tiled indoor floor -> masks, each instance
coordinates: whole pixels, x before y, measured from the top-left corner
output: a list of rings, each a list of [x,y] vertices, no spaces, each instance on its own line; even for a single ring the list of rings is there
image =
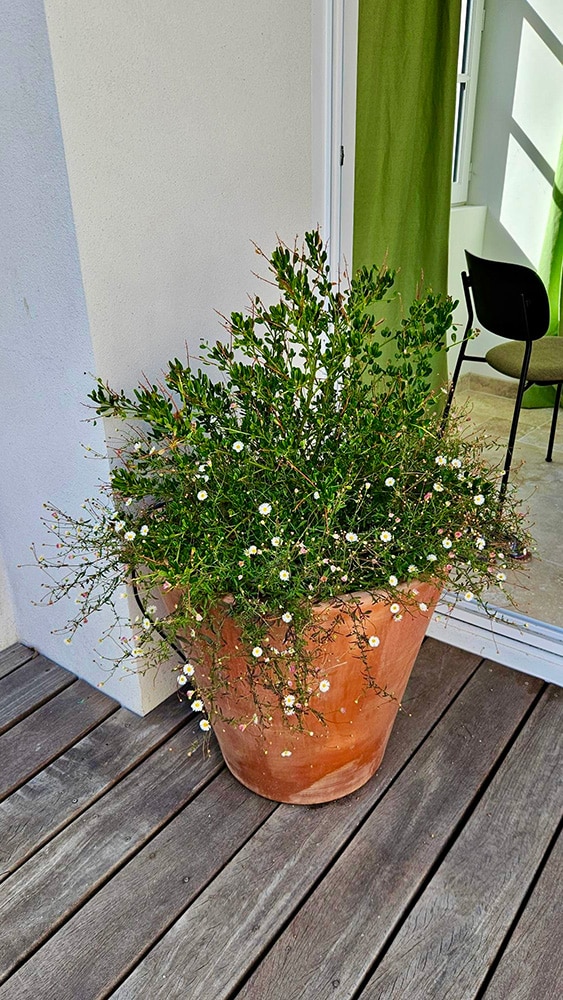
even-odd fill
[[[512,595],[517,611],[534,619],[563,627],[563,442],[563,415],[559,417],[552,462],[545,462],[552,413],[551,409],[522,409],[510,481],[518,484],[524,508],[529,510],[535,547],[532,559],[526,564],[525,572],[510,573],[507,589]],[[491,462],[503,464],[515,399],[501,393],[512,389],[513,383],[504,383],[478,376],[468,375],[460,382],[456,395],[456,407],[467,405],[471,422],[480,438],[487,436],[487,443],[498,443],[488,453]],[[510,606],[508,600],[504,602],[495,590],[494,604]]]

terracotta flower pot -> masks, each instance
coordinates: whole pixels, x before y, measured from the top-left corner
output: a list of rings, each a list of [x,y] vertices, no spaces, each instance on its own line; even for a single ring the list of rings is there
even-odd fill
[[[257,683],[254,691],[261,705],[268,706],[266,726],[255,723],[255,707],[247,682],[247,660],[239,654],[240,632],[230,615],[224,617],[220,631],[218,656],[226,683],[213,697],[220,716],[209,716],[227,766],[239,781],[258,794],[276,801],[298,804],[323,803],[349,794],[369,780],[380,765],[404,691],[439,594],[432,584],[411,584],[417,590],[417,600],[428,608],[401,604],[400,614],[392,614],[389,603],[374,602],[373,596],[364,592],[315,606],[315,623],[329,629],[332,637],[321,645],[315,657],[315,672],[309,704],[323,716],[321,722],[311,710],[303,714],[304,732],[292,726],[270,690]],[[209,669],[203,656],[199,663],[194,661],[199,686],[204,692],[209,682]],[[283,632],[279,626],[271,630],[271,643],[283,648]],[[361,653],[356,634],[359,614],[364,634]],[[368,637],[377,636],[380,644],[371,648]],[[165,595],[166,604],[171,607],[174,595]],[[291,677],[288,669],[288,693],[291,689]],[[236,719],[235,725],[223,720]]]

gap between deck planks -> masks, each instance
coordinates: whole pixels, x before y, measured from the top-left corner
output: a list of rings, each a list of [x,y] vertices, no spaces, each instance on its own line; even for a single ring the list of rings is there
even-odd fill
[[[75,676],[43,656],[36,656],[7,675],[0,679],[0,734],[8,730],[59,692],[73,684],[76,680]]]
[[[162,743],[184,725],[189,717],[185,707],[173,696],[157,708],[146,718],[141,718],[122,708],[103,721],[49,765],[15,791],[0,804],[0,877],[7,876],[72,820],[139,764]]]
[[[459,825],[472,808],[486,782],[532,706],[543,683],[496,665],[483,664],[350,844],[275,943],[238,995],[243,1000],[294,1000],[304,998],[344,1000],[353,997],[389,937],[455,835]]]
[[[482,1000],[536,1000],[560,997],[563,983],[563,907],[559,890],[563,883],[563,830],[560,829],[556,840],[524,911],[519,920],[488,986]]]
[[[254,949],[262,939],[261,912],[275,913],[274,932],[292,900],[299,905],[298,885],[306,893],[315,877],[330,861],[330,854],[338,851],[422,740],[481,661],[472,654],[452,650],[437,642],[428,642],[422,652],[383,765],[375,779],[360,794],[319,809],[279,807],[245,791],[226,773],[214,782],[75,914],[8,982],[18,989],[18,996],[31,997],[40,985],[45,997],[73,996],[79,987],[81,1000],[103,996],[125,976],[149,947],[196,898],[213,878],[230,859],[221,841],[226,837],[236,871],[238,850],[256,878],[263,872],[256,889],[259,910],[251,939]],[[259,812],[238,844],[231,839],[229,812],[218,816],[214,802],[218,795],[228,803],[242,795],[239,810],[245,802]],[[237,909],[237,923],[249,904],[243,871],[242,883],[235,880],[233,902]],[[217,923],[216,915],[208,909],[197,929],[206,935]],[[271,876],[296,854],[294,871],[285,879]],[[89,961],[88,942],[93,939],[104,958],[104,964]],[[209,859],[207,837],[216,837],[211,815],[219,822],[218,841]],[[233,931],[232,920],[223,921],[219,949],[225,946],[225,931]],[[242,941],[237,935],[228,952],[227,959],[234,958]],[[135,921],[130,921],[131,900],[135,899]],[[235,964],[249,960],[245,948]],[[219,996],[217,982],[206,995]],[[185,937],[179,961],[185,966]],[[197,844],[197,855],[190,854],[190,843]],[[64,963],[66,954],[73,954],[73,963]],[[254,919],[251,914],[240,926],[244,927]],[[197,955],[190,947],[190,964]],[[148,996],[156,986],[151,984]]]
[[[19,643],[16,643],[0,652],[0,678],[2,678],[33,658],[37,655],[36,651]]]
[[[362,1000],[418,1000],[424,996],[444,996],[474,1000],[552,840],[563,813],[563,777],[560,770],[563,753],[563,693],[556,688],[548,688],[448,854],[403,925],[378,968],[361,994]],[[538,1000],[549,1000],[549,994],[536,994]]]

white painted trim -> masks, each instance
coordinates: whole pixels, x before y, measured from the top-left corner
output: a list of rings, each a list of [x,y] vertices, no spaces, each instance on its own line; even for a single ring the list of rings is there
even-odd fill
[[[331,271],[336,276],[347,264],[351,268],[352,260],[355,136],[358,14],[359,0],[313,0],[312,15],[312,109],[313,223],[320,226],[324,240],[328,242]],[[344,165],[341,164],[341,151],[344,147]]]
[[[438,606],[430,624],[427,634],[436,639],[447,642],[454,646],[474,652],[486,658],[563,687],[563,629],[528,617],[513,611],[489,606],[487,610],[458,601],[451,595],[446,594]]]
[[[462,79],[467,84],[465,109],[462,122],[462,131],[460,143],[460,174],[457,182],[452,181],[451,200],[452,205],[466,204],[467,200],[469,183],[471,172],[471,152],[475,112],[482,35],[485,19],[485,0],[473,0],[472,21],[470,31],[467,74],[458,74],[456,87]],[[463,18],[461,28],[463,32]]]

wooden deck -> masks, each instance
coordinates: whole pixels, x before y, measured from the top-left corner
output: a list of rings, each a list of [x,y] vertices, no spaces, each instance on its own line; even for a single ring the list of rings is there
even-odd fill
[[[197,721],[173,698],[143,720],[42,657],[18,645],[0,654],[0,988],[2,1000],[93,1000],[101,997],[198,1000],[315,1000],[357,998],[364,1000],[557,1000],[563,993],[563,691],[428,638],[424,643],[383,764],[371,783],[349,798],[319,807],[280,806],[246,791],[226,770],[214,743],[203,753]]]

